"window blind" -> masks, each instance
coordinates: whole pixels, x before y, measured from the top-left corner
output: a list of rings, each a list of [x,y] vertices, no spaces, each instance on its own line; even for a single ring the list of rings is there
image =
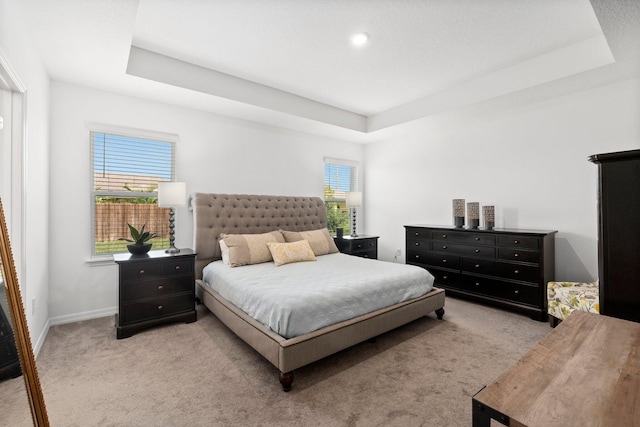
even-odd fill
[[[349,210],[346,206],[346,192],[359,191],[358,182],[358,164],[350,161],[333,159],[325,159],[324,166],[324,194],[325,206],[327,213],[328,227],[331,233],[335,233],[336,228],[340,227],[344,229],[344,234],[350,234],[350,229]]]
[[[169,247],[168,210],[157,207],[157,188],[159,182],[175,180],[175,143],[171,141],[163,141],[99,132],[91,132],[91,160],[92,178],[91,195],[93,239],[92,244],[92,255],[102,255],[127,251],[126,244],[121,238],[131,238],[127,223],[139,229],[144,225],[146,230],[159,235],[152,241],[154,250]]]

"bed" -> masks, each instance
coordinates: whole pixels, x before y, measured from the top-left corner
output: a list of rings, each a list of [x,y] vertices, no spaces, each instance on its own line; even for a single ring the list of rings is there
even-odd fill
[[[198,299],[219,319],[238,336],[280,370],[279,381],[284,391],[291,390],[294,370],[356,344],[370,339],[433,312],[441,320],[444,314],[445,290],[433,288],[418,296],[405,297],[402,301],[320,327],[307,332],[294,331],[276,333],[277,328],[272,328],[250,316],[206,283],[203,274],[220,268],[222,256],[219,240],[221,235],[255,235],[281,230],[300,232],[327,228],[326,212],[323,200],[317,197],[304,197],[195,193],[190,196],[190,205],[194,218],[194,246],[196,253],[196,292]],[[304,262],[287,265],[296,267],[289,269],[267,265],[255,268],[270,269],[281,273],[309,267],[321,268],[324,263],[331,263],[333,258],[340,263],[353,261],[366,262],[371,266],[385,265],[409,269],[415,267],[372,260],[364,260],[344,254],[329,254],[316,258],[322,262]],[[245,267],[225,269],[247,276],[252,269]]]

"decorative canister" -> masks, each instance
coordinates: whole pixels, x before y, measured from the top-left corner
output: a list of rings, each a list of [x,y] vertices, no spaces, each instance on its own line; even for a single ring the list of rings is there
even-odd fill
[[[467,205],[467,215],[469,219],[469,229],[477,229],[479,225],[479,202],[468,202]]]
[[[453,199],[453,212],[454,226],[457,228],[462,228],[465,223],[465,199]]]
[[[490,205],[488,206],[483,206],[483,210],[484,228],[488,230],[492,230],[494,228],[495,224],[495,215],[494,206]]]

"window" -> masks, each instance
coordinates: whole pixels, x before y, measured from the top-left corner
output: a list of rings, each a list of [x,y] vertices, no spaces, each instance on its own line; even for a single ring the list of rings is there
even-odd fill
[[[328,226],[330,232],[334,235],[337,227],[343,227],[345,236],[351,233],[350,226],[349,210],[346,206],[346,193],[352,191],[358,191],[358,163],[332,159],[325,159],[324,168],[324,197],[327,214]]]
[[[96,256],[124,252],[128,243],[120,238],[131,238],[127,223],[139,229],[145,224],[145,231],[156,233],[157,237],[152,240],[152,249],[169,248],[169,208],[157,208],[157,188],[159,182],[175,180],[175,142],[96,132],[91,132],[91,154],[92,183],[91,192],[92,220],[92,255]]]

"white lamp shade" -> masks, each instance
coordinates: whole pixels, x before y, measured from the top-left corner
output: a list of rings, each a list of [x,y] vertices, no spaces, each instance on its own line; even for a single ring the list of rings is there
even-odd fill
[[[167,208],[186,206],[186,182],[160,182],[158,185],[158,207]]]
[[[362,192],[347,192],[346,195],[346,206],[349,208],[362,206]]]

